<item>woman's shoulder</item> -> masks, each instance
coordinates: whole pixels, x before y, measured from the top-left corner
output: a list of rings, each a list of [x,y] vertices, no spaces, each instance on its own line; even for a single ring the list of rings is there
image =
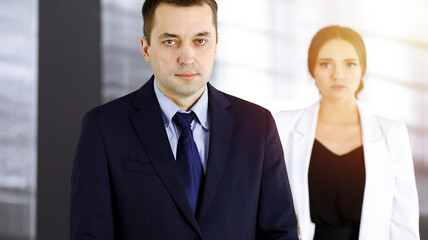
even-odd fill
[[[403,122],[393,119],[386,117],[381,116],[379,115],[373,114],[377,119],[380,125],[385,128],[400,128],[405,126],[405,124]]]
[[[407,128],[405,124],[403,122],[395,120],[381,116],[376,115],[376,117],[380,126],[382,132],[390,146],[395,146],[391,148],[393,149],[400,148],[400,146],[398,146],[408,142],[409,138]]]
[[[298,109],[288,110],[281,111],[274,113],[274,116],[277,121],[290,121],[295,120],[300,118],[306,114],[311,113],[313,113],[317,111],[319,107],[319,102],[317,102],[308,107]]]
[[[379,123],[383,130],[387,131],[387,132],[395,130],[399,130],[403,128],[406,128],[405,124],[403,122],[385,117],[377,115],[375,115]]]
[[[373,113],[367,109],[364,105],[359,104],[360,111],[360,115],[363,115],[364,118],[368,120],[368,122],[373,122],[369,119],[373,119],[377,120],[375,122],[377,123],[384,133],[391,133],[399,131],[406,128],[405,124],[403,122],[393,119],[380,115]]]
[[[402,136],[406,137],[403,139],[406,139],[408,134],[406,125],[403,122],[383,116],[373,113],[367,110],[364,106],[359,105],[360,111],[360,115],[364,120],[363,127],[366,129],[371,129],[373,130],[377,128],[381,131],[382,135],[390,141],[388,142],[394,142],[398,140],[403,140]],[[376,124],[378,126],[372,126]]]
[[[300,132],[304,132],[311,131],[313,125],[316,121],[319,107],[319,103],[318,102],[308,107],[299,109],[283,111],[278,112],[274,114],[275,121],[280,134],[281,138],[288,138],[290,133],[294,130],[296,130]]]

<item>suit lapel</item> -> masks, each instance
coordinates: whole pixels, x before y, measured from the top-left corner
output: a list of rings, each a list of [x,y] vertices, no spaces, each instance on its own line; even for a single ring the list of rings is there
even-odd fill
[[[207,215],[217,193],[223,174],[228,154],[234,126],[234,121],[233,117],[226,109],[229,104],[229,102],[223,94],[208,84],[210,123],[210,135],[209,152],[205,182],[200,203],[199,218],[201,221]]]
[[[131,116],[131,121],[137,133],[143,148],[157,173],[177,205],[189,222],[200,235],[201,235],[200,229],[189,204],[187,198],[184,188],[181,183],[175,161],[172,153],[163,122],[160,107],[153,89],[153,85],[154,81],[152,77],[138,92],[134,101],[134,106],[141,110]]]

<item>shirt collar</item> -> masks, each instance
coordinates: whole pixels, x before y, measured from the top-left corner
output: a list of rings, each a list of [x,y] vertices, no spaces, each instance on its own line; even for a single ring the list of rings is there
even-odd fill
[[[177,112],[182,112],[186,113],[186,111],[182,110],[176,105],[158,88],[155,79],[154,84],[154,88],[155,94],[159,103],[162,113],[163,120],[166,127],[169,127],[173,117]],[[206,85],[204,91],[201,96],[198,100],[187,113],[191,112],[192,110],[196,115],[198,120],[201,125],[205,130],[209,130],[208,106],[208,89]]]

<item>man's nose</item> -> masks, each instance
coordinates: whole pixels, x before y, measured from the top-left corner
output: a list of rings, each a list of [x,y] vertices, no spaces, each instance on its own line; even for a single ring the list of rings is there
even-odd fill
[[[188,45],[183,45],[181,49],[180,55],[178,60],[180,64],[189,65],[193,64],[194,62],[194,54],[192,46]]]

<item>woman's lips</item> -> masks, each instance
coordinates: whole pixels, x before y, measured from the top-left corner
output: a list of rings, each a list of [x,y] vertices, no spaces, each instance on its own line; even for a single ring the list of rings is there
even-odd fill
[[[332,89],[336,91],[340,91],[346,88],[344,87],[346,86],[340,85],[335,85],[331,86],[331,90]]]

